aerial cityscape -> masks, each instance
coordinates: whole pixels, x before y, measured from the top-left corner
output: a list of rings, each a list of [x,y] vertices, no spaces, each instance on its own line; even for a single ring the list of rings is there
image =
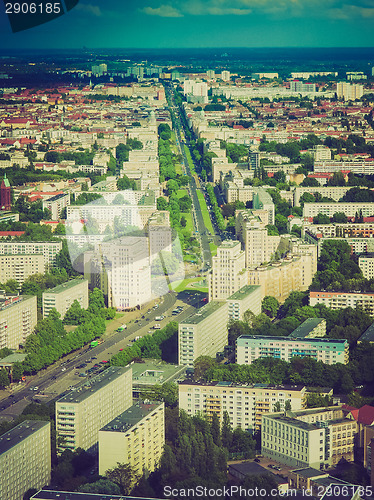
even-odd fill
[[[50,4],[9,3],[0,14],[0,500],[33,500],[218,499],[313,499],[368,500],[374,498],[374,76],[373,4],[367,0],[349,6],[339,1],[277,3],[236,0],[126,2],[126,8],[115,0],[99,5],[70,0],[53,7],[56,18],[29,18]]]

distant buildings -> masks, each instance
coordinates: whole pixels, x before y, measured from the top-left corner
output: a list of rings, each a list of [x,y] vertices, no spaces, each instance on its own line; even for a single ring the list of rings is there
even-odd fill
[[[236,342],[236,362],[239,364],[250,364],[257,359],[266,357],[270,357],[283,360],[289,362],[294,356],[311,358],[329,365],[338,363],[347,364],[349,360],[349,349],[348,342],[344,339],[299,338],[291,337],[282,337],[250,335],[241,335]]]
[[[352,100],[360,99],[362,97],[364,88],[363,85],[359,84],[353,84],[345,82],[338,82],[337,85],[337,97],[340,98],[344,99],[345,101]]]
[[[291,406],[292,410],[299,410],[304,408],[306,392],[306,388],[302,386],[272,386],[265,384],[247,384],[243,385],[225,381],[205,383],[185,381],[179,384],[179,408],[187,412],[191,416],[202,413],[211,418],[215,413],[222,425],[224,411],[228,413],[233,430],[239,426],[242,430],[255,432],[261,430],[261,421],[263,414],[274,412],[274,406],[278,404],[283,411],[287,400]]]
[[[230,72],[226,70],[225,70],[221,72],[221,79],[224,81],[230,81]]]
[[[51,426],[50,422],[42,421],[26,420],[1,436],[0,437],[0,469],[1,473],[0,490],[0,498],[3,500],[21,500],[29,489],[38,489],[50,483],[51,475]]]
[[[314,83],[310,83],[297,80],[294,80],[290,82],[290,90],[294,92],[298,92],[302,93],[307,92],[307,93],[312,92],[316,92],[316,86]]]
[[[32,334],[37,322],[37,296],[16,296],[6,297],[0,297],[0,349],[6,348],[18,350],[19,346],[24,344],[28,336]]]
[[[47,317],[54,307],[61,316],[61,319],[64,319],[66,313],[76,299],[78,301],[82,309],[88,309],[88,280],[83,280],[78,278],[66,282],[44,292],[42,296],[43,306],[43,318]]]
[[[164,403],[146,403],[142,401],[138,401],[99,430],[99,474],[104,476],[106,471],[111,468],[116,467],[118,463],[123,463],[130,464],[139,475],[148,474],[154,471],[158,465],[162,455],[165,442],[164,417]]]
[[[196,311],[196,312],[179,323],[178,332],[178,345],[179,343],[178,363],[182,365],[193,366],[194,360],[201,356],[206,356],[215,357],[216,353],[222,351],[227,342],[228,334],[227,328],[228,316],[228,304],[225,302],[212,301]]]
[[[324,202],[322,203],[305,203],[303,209],[303,217],[311,218],[316,216],[320,214],[326,215],[331,218],[335,213],[340,212],[344,213],[348,217],[354,217],[362,213],[363,218],[364,217],[374,216],[374,203],[356,202],[341,202],[337,203],[331,202]]]
[[[4,177],[1,183],[0,188],[0,210],[10,210],[11,208],[11,189],[9,181],[4,173]]]
[[[132,368],[111,367],[100,374],[83,383],[61,398],[56,403],[56,431],[59,454],[68,449],[73,451],[78,447],[87,450],[97,446],[100,429],[132,405]]]

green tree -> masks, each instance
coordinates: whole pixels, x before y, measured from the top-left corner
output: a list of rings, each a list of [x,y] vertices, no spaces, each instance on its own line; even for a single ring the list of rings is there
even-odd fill
[[[281,406],[279,401],[275,403],[273,407],[273,412],[280,412],[281,410]]]
[[[0,387],[4,388],[10,385],[10,381],[6,370],[2,368],[0,370]]]
[[[111,469],[109,469],[105,472],[105,476],[111,481],[119,486],[122,494],[127,495],[130,493],[139,478],[134,467],[127,463],[121,463],[117,462],[117,466]]]
[[[67,311],[64,318],[63,323],[67,325],[79,325],[83,323],[84,323],[86,315],[85,311],[81,306],[77,299],[73,303]]]
[[[105,479],[100,479],[97,481],[92,483],[88,483],[81,485],[78,489],[79,492],[98,494],[105,495],[120,495],[121,491],[120,487],[112,481]]]
[[[285,403],[285,411],[290,411],[291,409],[291,402],[290,400],[286,400]]]
[[[333,216],[332,221],[336,223],[347,223],[348,219],[344,212],[335,212]]]
[[[231,447],[232,442],[233,438],[233,434],[229,415],[227,411],[224,411],[223,416],[222,426],[221,433],[222,446],[223,446],[229,450]]]
[[[268,315],[269,317],[274,318],[277,314],[280,305],[278,301],[275,297],[269,296],[265,296],[263,300],[262,301],[262,312]]]

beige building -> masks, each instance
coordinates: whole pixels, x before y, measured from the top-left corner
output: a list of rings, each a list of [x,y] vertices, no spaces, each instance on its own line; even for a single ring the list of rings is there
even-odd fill
[[[254,286],[246,285],[225,300],[228,304],[228,320],[238,320],[243,321],[244,317],[244,313],[249,310],[256,316],[261,313],[261,286]]]
[[[217,250],[217,254],[212,259],[212,270],[208,277],[209,283],[209,300],[223,300],[230,296],[241,288],[247,284],[247,276],[245,270],[245,254],[241,249],[241,245],[239,241],[224,240]]]
[[[305,203],[303,209],[303,217],[312,218],[320,214],[326,215],[331,218],[335,213],[340,212],[344,213],[348,217],[354,217],[358,214],[362,213],[362,217],[369,217],[374,215],[374,203],[360,202],[342,202],[338,203],[332,202],[328,202],[326,203]]]
[[[5,283],[9,280],[16,280],[20,286],[25,280],[30,276],[36,274],[44,274],[46,269],[45,268],[44,256],[41,254],[8,254],[4,255],[0,255],[0,282]]]
[[[374,253],[370,253],[370,254],[361,255],[359,258],[358,263],[363,275],[366,279],[370,279],[374,277]]]
[[[334,292],[314,291],[310,291],[309,296],[310,297],[309,302],[311,306],[315,306],[317,304],[323,304],[332,309],[344,309],[351,306],[354,310],[357,306],[372,316],[374,316],[374,293]]]
[[[19,346],[24,344],[28,336],[32,334],[37,322],[37,296],[17,296],[15,297],[2,297],[0,303],[0,349],[6,347],[10,349],[19,349]]]
[[[99,432],[99,474],[104,476],[107,470],[111,468],[116,467],[117,463],[128,463],[136,470],[137,474],[150,473],[156,469],[160,460],[165,442],[164,403],[147,403],[139,401],[102,428]]]
[[[42,297],[43,305],[43,318],[47,317],[52,309],[55,308],[60,315],[62,320],[64,318],[66,313],[76,299],[83,309],[87,309],[89,304],[88,297],[88,280],[77,278],[78,279],[71,280],[47,291],[43,293]]]
[[[335,465],[343,458],[348,461],[354,461],[354,443],[357,432],[357,421],[346,418],[341,407],[335,406],[333,407],[319,408],[283,413],[275,413],[262,416],[261,451],[264,456],[290,466],[299,467],[313,467],[317,468]]]
[[[228,340],[228,332],[227,328],[228,318],[228,304],[225,302],[213,301],[200,308],[196,312],[179,323],[178,332],[179,354],[179,359],[178,363],[181,365],[193,366],[194,360],[201,356],[206,356],[215,357],[217,352],[222,351]]]
[[[111,367],[100,374],[83,383],[61,398],[56,403],[56,432],[58,452],[62,453],[66,449],[74,450],[79,447],[88,450],[96,446],[98,442],[100,429],[132,405],[132,368]]]
[[[229,382],[220,382],[202,383],[185,381],[179,384],[179,408],[184,410],[191,416],[202,413],[210,417],[215,413],[222,424],[224,411],[228,413],[232,429],[239,427],[247,431],[257,431],[261,429],[262,414],[274,411],[274,406],[279,404],[283,411],[286,401],[290,402],[292,410],[304,409],[306,388],[302,386],[267,386],[266,384],[242,385]]]
[[[308,151],[311,155],[313,157],[314,161],[329,160],[331,159],[331,149],[324,145],[315,145],[309,150]]]
[[[43,210],[46,209],[50,210],[51,214],[52,220],[56,220],[60,218],[63,209],[68,207],[70,204],[70,193],[65,194],[59,194],[50,198],[43,200]]]
[[[256,268],[248,270],[248,284],[253,285],[260,285],[261,289],[262,299],[266,296],[274,296],[279,302],[283,302],[289,295],[293,291],[303,291],[307,290],[311,283],[314,275],[314,260],[313,253],[307,253],[303,255],[289,255],[280,261],[275,261],[268,265],[264,265]]]
[[[364,87],[360,84],[353,84],[346,82],[337,82],[337,97],[342,99],[346,101],[351,100],[353,101],[361,98],[364,92]]]
[[[20,255],[24,256],[27,255],[44,255],[44,263],[47,270],[55,264],[56,255],[62,250],[62,241],[44,242],[34,242],[24,241],[20,242],[8,241],[4,242],[0,241],[0,256],[13,255],[11,256]]]
[[[51,474],[51,427],[50,422],[42,421],[25,420],[20,424],[4,434],[0,436],[0,498],[3,500],[23,500],[25,492],[32,488],[37,489],[41,488],[50,482]]]
[[[293,194],[293,202],[294,206],[300,206],[300,198],[304,193],[308,193],[312,194],[317,193],[321,194],[321,196],[325,197],[330,198],[337,202],[346,194],[346,192],[353,188],[350,186],[347,187],[343,186],[337,186],[315,187],[305,187],[299,186],[294,189]]]

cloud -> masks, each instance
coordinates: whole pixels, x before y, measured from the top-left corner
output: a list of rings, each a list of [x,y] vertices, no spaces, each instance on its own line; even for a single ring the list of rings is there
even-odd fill
[[[140,10],[148,15],[163,17],[167,17],[171,18],[172,17],[176,18],[179,17],[183,17],[183,15],[180,11],[169,5],[162,5],[158,8],[146,7]]]
[[[102,13],[99,6],[94,5],[90,4],[86,4],[78,3],[78,6],[77,4],[76,9],[81,11],[92,15],[96,17],[101,17],[102,15]]]

